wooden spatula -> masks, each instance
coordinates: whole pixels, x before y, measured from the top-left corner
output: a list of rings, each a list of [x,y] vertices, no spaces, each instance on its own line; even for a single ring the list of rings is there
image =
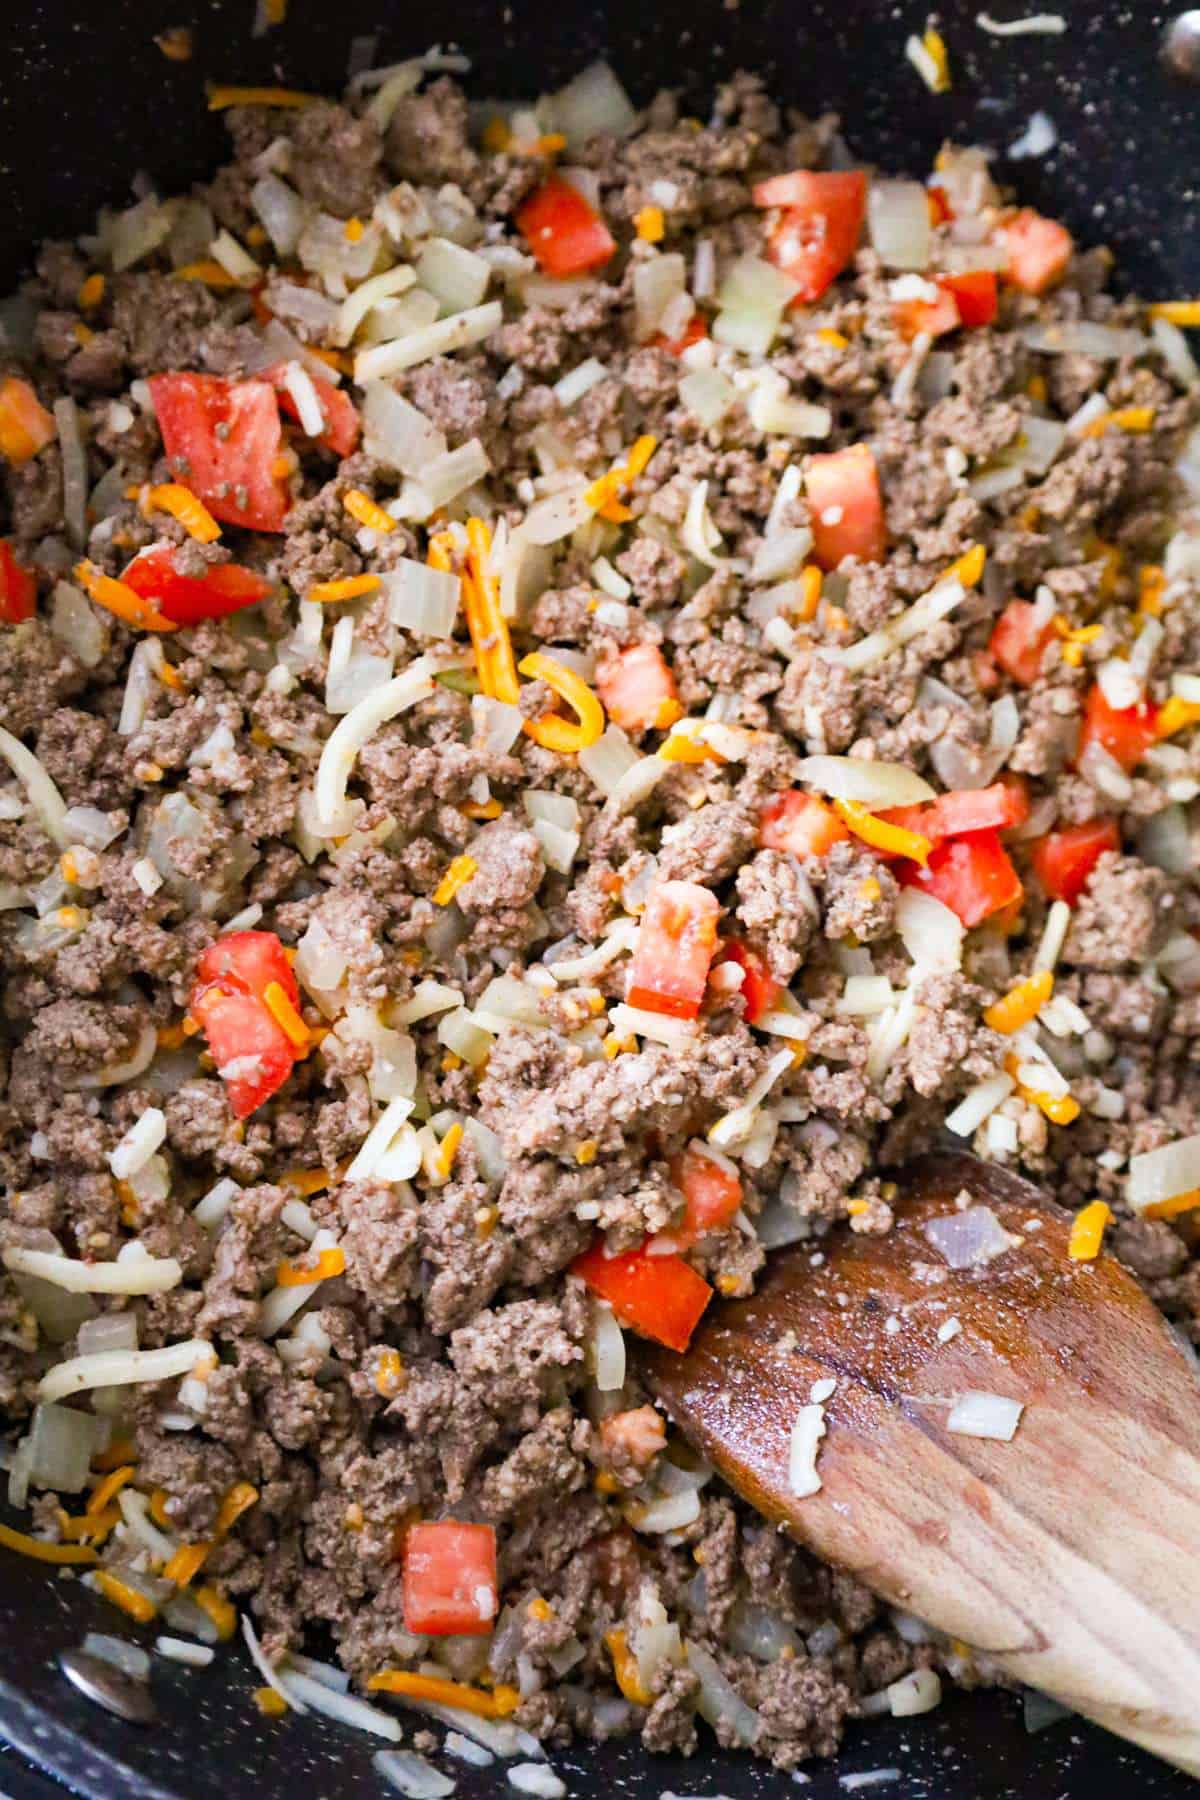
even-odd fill
[[[889,1600],[998,1659],[1007,1672],[1194,1774],[1200,1774],[1200,1385],[1158,1311],[1110,1255],[1083,1264],[1067,1258],[1069,1219],[1038,1189],[966,1156],[929,1158],[903,1179],[896,1226],[883,1238],[833,1233],[816,1268],[811,1246],[779,1252],[753,1298],[712,1306],[683,1357],[650,1345],[638,1349],[643,1375],[677,1424],[740,1494],[806,1545]],[[963,1191],[1022,1241],[983,1266],[952,1270],[922,1228],[952,1213]],[[826,1378],[836,1378],[816,1464],[821,1490],[799,1499],[789,1485],[789,1442],[798,1411]],[[1004,1395],[1025,1405],[1011,1443],[948,1432],[949,1405],[969,1390]]]

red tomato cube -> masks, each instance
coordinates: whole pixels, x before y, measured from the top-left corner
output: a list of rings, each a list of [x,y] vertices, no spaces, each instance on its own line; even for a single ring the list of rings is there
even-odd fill
[[[616,244],[603,221],[583,194],[560,176],[552,176],[526,200],[516,213],[516,223],[543,272],[556,277],[572,276],[603,265],[615,252]]]
[[[1045,652],[1055,635],[1054,626],[1049,622],[1039,625],[1036,621],[1036,609],[1031,602],[1012,600],[1004,609],[994,626],[989,645],[989,654],[1013,680],[1024,686],[1031,686],[1040,677]]]
[[[598,668],[595,683],[597,692],[608,714],[622,730],[640,732],[651,728],[666,729],[682,714],[673,673],[659,648],[649,643],[640,643],[621,651]]]
[[[938,283],[954,295],[962,325],[969,328],[980,327],[992,323],[996,316],[998,304],[996,273],[992,270],[975,270],[945,277]]]
[[[1051,898],[1074,905],[1086,886],[1093,870],[1103,853],[1120,851],[1120,835],[1116,820],[1111,818],[1099,818],[1053,831],[1034,845],[1032,851],[1033,868],[1046,894]]]
[[[652,1255],[642,1248],[609,1258],[605,1253],[603,1239],[599,1239],[570,1266],[589,1288],[610,1304],[619,1322],[640,1334],[679,1352],[684,1351],[714,1290],[678,1255]]]
[[[859,444],[840,451],[810,456],[805,479],[814,543],[813,558],[825,571],[835,569],[845,557],[854,556],[865,562],[881,562],[886,548],[886,530],[876,464],[870,447]]]
[[[966,927],[971,928],[1023,896],[1023,885],[996,832],[984,830],[948,840],[932,849],[926,867],[908,861],[898,865],[897,876],[906,885],[921,887],[951,909]]]
[[[641,921],[633,958],[627,1000],[631,1006],[681,1018],[694,1019],[699,1012],[716,943],[719,904],[712,892],[690,881],[666,881],[651,889]]]
[[[122,580],[136,592],[153,602],[159,611],[178,625],[191,626],[208,619],[226,616],[261,600],[272,591],[273,584],[264,577],[235,563],[212,564],[203,578],[181,575],[175,567],[175,551],[168,546],[158,546],[137,557],[124,571]]]
[[[268,532],[282,532],[290,501],[289,490],[277,471],[282,445],[282,430],[275,391],[269,382],[259,379],[235,382],[208,375],[173,373],[151,377],[149,386],[166,454],[179,476],[220,521]]]
[[[337,456],[344,458],[352,454],[358,443],[361,427],[358,411],[345,391],[309,370],[325,422],[325,429],[317,441]],[[261,371],[261,378],[272,383],[277,392],[279,405],[288,417],[299,420],[299,410],[286,384],[287,364],[281,362]]]
[[[1031,294],[1040,295],[1057,282],[1065,272],[1074,249],[1072,236],[1062,225],[1041,215],[1031,208],[1018,210],[1002,229],[1002,237],[1009,254],[1008,278],[1014,285]]]
[[[786,209],[767,242],[767,257],[798,286],[794,304],[810,303],[820,297],[853,258],[861,233],[866,209],[867,177],[864,171],[820,172],[801,170],[763,180],[753,189],[756,206]]]
[[[247,931],[216,940],[200,957],[190,1003],[190,1013],[202,1027],[219,1073],[225,1082],[231,1109],[238,1118],[246,1118],[285,1084],[297,1059],[297,1049],[266,1005],[264,997],[269,984],[277,982],[294,1007],[299,1007],[299,989],[279,939],[274,933]]]
[[[1099,685],[1094,684],[1085,701],[1084,717],[1076,759],[1077,767],[1090,743],[1099,743],[1128,773],[1133,770],[1149,748],[1157,741],[1157,709],[1152,703],[1144,701],[1130,708],[1116,709],[1109,705]]]
[[[686,1249],[706,1235],[724,1230],[732,1221],[742,1204],[742,1187],[737,1174],[698,1143],[693,1141],[670,1164],[671,1179],[685,1198],[685,1217],[682,1226],[670,1234],[678,1248]]]
[[[493,1526],[445,1520],[412,1524],[405,1534],[402,1553],[404,1628],[417,1635],[489,1635],[498,1609],[496,1535]]]
[[[0,623],[16,624],[32,617],[36,607],[37,581],[34,572],[18,563],[7,540],[0,539]]]
[[[725,945],[723,961],[738,963],[744,974],[739,991],[744,1003],[744,1017],[747,1023],[754,1024],[772,1008],[783,986],[771,976],[764,960],[759,954],[737,940],[731,940]]]
[[[898,330],[908,339],[922,332],[935,337],[958,328],[962,321],[958,304],[954,294],[947,283],[939,281],[937,296],[934,300],[914,299],[900,302],[895,306],[894,313]]]
[[[798,858],[825,856],[836,842],[846,839],[850,834],[835,812],[815,796],[793,789],[776,794],[763,806],[759,841],[762,847],[792,854]]]

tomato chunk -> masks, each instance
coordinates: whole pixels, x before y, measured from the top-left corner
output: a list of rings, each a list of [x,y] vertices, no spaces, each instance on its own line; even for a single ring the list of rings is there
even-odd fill
[[[1024,890],[1019,876],[995,831],[984,830],[949,839],[931,850],[926,867],[908,861],[898,865],[897,876],[905,885],[919,886],[947,905],[968,929],[1022,897]]]
[[[675,339],[669,339],[662,333],[658,333],[650,339],[651,346],[664,349],[678,356],[694,344],[704,339],[709,335],[707,325],[703,316],[698,312],[693,314],[681,335]]]
[[[771,976],[764,959],[756,952],[736,939],[725,943],[723,960],[734,962],[743,969],[743,980],[739,991],[744,1002],[744,1016],[747,1023],[754,1024],[772,1008],[783,986]]]
[[[286,485],[276,471],[282,448],[282,430],[275,390],[269,382],[259,379],[236,382],[213,376],[173,372],[152,377],[149,384],[166,454],[187,484],[219,520],[260,531],[281,532],[291,499]]]
[[[352,454],[358,444],[361,428],[359,413],[348,395],[340,388],[309,370],[325,422],[325,429],[316,440],[325,448],[342,458]],[[299,420],[299,410],[286,384],[288,364],[281,362],[261,371],[261,378],[272,383],[277,392],[279,405],[289,418]]]
[[[759,839],[761,847],[789,853],[801,859],[811,856],[824,857],[837,842],[851,835],[835,812],[816,796],[792,788],[775,795],[763,806]]]
[[[1027,787],[1019,775],[1010,775],[982,790],[951,790],[926,805],[889,809],[879,814],[886,822],[923,835],[933,844],[944,842],[947,838],[985,830],[1004,830],[1024,822],[1030,812]]]
[[[1072,237],[1062,225],[1027,207],[1018,211],[1003,228],[1001,234],[1009,255],[1008,278],[1014,285],[1031,294],[1040,295],[1057,282],[1065,272],[1074,249]]]
[[[886,528],[875,460],[870,447],[860,444],[833,453],[814,455],[809,459],[805,480],[816,561],[824,570],[834,570],[844,558],[853,555],[868,563],[882,561],[886,546]]]
[[[30,383],[10,375],[0,382],[0,454],[13,464],[18,465],[30,460],[56,436],[54,416],[42,407]]]
[[[402,1554],[404,1628],[417,1635],[489,1635],[498,1607],[496,1534],[493,1526],[449,1520],[415,1523],[405,1532]]]
[[[712,1295],[712,1287],[678,1255],[652,1255],[640,1248],[611,1258],[605,1255],[603,1240],[599,1239],[570,1266],[589,1288],[610,1304],[619,1322],[640,1334],[679,1352],[686,1349],[694,1330]]]
[[[974,270],[941,278],[938,284],[954,296],[962,326],[969,328],[980,327],[992,323],[996,316],[998,303],[996,273],[992,270]]]
[[[234,563],[212,564],[203,577],[186,576],[176,571],[174,550],[168,546],[159,546],[134,559],[123,573],[122,580],[144,597],[150,599],[165,616],[181,626],[191,626],[208,619],[226,616],[263,599],[272,591],[272,583],[253,571]]]
[[[859,242],[866,210],[867,177],[864,171],[818,172],[803,170],[769,178],[755,185],[754,200],[759,207],[783,207],[783,216],[772,232],[767,245],[768,258],[797,284],[798,292],[792,305],[810,303],[820,297],[850,262]]]
[[[915,299],[899,302],[893,310],[898,330],[906,337],[911,338],[922,332],[935,337],[958,328],[962,321],[958,304],[954,294],[943,281],[936,284],[938,290],[936,299]]]
[[[719,904],[714,895],[704,887],[690,881],[666,881],[651,889],[640,924],[627,997],[630,1006],[682,1018],[695,1018],[699,1012],[716,943]]]
[[[990,655],[1013,680],[1024,686],[1031,686],[1041,674],[1044,654],[1055,635],[1052,623],[1038,624],[1034,604],[1014,599],[1004,609],[997,620],[989,644]]]
[[[602,219],[580,191],[559,176],[552,176],[526,200],[516,213],[516,223],[542,270],[555,278],[570,276],[604,265],[615,252],[616,244]]]
[[[622,730],[638,732],[651,728],[666,729],[682,715],[674,676],[659,647],[643,643],[621,651],[597,670],[596,689],[608,714]]]
[[[707,1152],[703,1146],[694,1142],[687,1145],[681,1154],[672,1160],[670,1167],[671,1180],[684,1196],[686,1209],[683,1225],[669,1234],[678,1248],[686,1249],[708,1234],[720,1231],[730,1224],[742,1204],[742,1187],[737,1174]]]
[[[269,984],[277,982],[294,1008],[299,1006],[299,988],[280,941],[274,933],[249,931],[227,935],[209,947],[200,957],[190,1002],[191,1015],[203,1026],[211,1053],[226,1084],[230,1108],[238,1118],[248,1117],[285,1083],[297,1059],[297,1049],[269,1010],[264,997]]]
[[[34,572],[18,563],[7,540],[0,539],[0,623],[17,624],[33,616],[36,604],[37,582]]]
[[[1152,703],[1143,701],[1130,708],[1116,709],[1109,705],[1097,683],[1087,695],[1076,761],[1077,767],[1089,743],[1098,743],[1128,772],[1132,771],[1145,753],[1157,740],[1157,709]]]
[[[1120,836],[1116,819],[1098,818],[1053,831],[1034,845],[1032,851],[1033,868],[1048,897],[1073,905],[1083,891],[1100,857],[1107,851],[1120,851]]]

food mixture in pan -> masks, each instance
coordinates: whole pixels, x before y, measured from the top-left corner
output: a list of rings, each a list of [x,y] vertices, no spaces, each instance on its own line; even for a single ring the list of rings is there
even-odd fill
[[[426,1746],[426,1711],[501,1752],[633,1732],[651,1749],[695,1747],[699,1722],[786,1768],[835,1750],[848,1718],[935,1706],[940,1678],[986,1680],[987,1665],[817,1562],[731,1497],[670,1430],[635,1378],[636,1334],[682,1349],[707,1305],[750,1291],[771,1247],[890,1228],[893,1169],[941,1138],[1031,1177],[1077,1213],[1071,1254],[1115,1250],[1186,1333],[1199,1337],[1200,735],[1197,371],[1184,335],[1200,304],[1111,298],[1110,258],[997,188],[979,151],[953,147],[903,181],[856,166],[833,117],[806,121],[739,76],[702,123],[664,92],[640,116],[602,65],[534,109],[472,108],[438,57],[359,77],[344,104],[283,91],[222,90],[234,155],[208,187],[103,214],[93,238],[42,247],[34,280],[1,312],[0,939],[4,972],[0,1360],[10,1489],[26,1530],[0,1534],[163,1631],[214,1642],[242,1624],[262,1671],[264,1712],[311,1706]],[[956,1267],[996,1253],[986,1211],[944,1244]]]

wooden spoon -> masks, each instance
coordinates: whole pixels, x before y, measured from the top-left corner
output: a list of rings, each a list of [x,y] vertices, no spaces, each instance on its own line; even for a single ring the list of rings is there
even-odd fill
[[[637,1354],[644,1377],[677,1424],[743,1497],[807,1546],[887,1599],[995,1658],[1009,1674],[1196,1775],[1200,1773],[1200,1384],[1161,1315],[1116,1261],[1071,1262],[1067,1253],[1069,1220],[1039,1189],[966,1155],[930,1158],[906,1172],[894,1230],[882,1237],[831,1234],[815,1267],[811,1244],[775,1255],[755,1296],[712,1307],[683,1357],[647,1344]],[[982,1267],[952,1270],[923,1232],[929,1221],[951,1214],[963,1192],[1022,1241]],[[789,1486],[789,1443],[794,1421],[816,1382],[836,1377],[817,1460],[821,1491],[799,1499]],[[1025,1405],[1011,1443],[948,1432],[949,1403],[970,1390],[1005,1395]],[[961,1329],[943,1343],[937,1330],[954,1318]]]

